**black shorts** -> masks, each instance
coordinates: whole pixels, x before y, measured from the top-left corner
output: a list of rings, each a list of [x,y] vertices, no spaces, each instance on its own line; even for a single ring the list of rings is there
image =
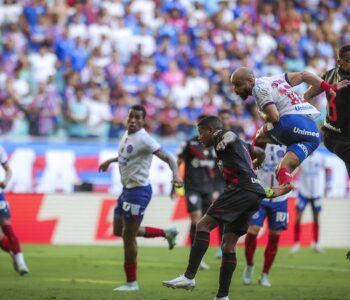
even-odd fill
[[[197,210],[201,210],[204,214],[208,209],[212,202],[212,193],[200,193],[196,191],[188,190],[186,193],[187,213],[188,211],[190,213]]]
[[[346,166],[349,177],[350,175],[350,138],[346,139],[339,138],[330,133],[329,134],[326,130],[324,133],[324,144],[327,149],[331,152],[335,154],[341,159],[343,160]]]
[[[224,233],[232,232],[240,236],[246,234],[248,227],[250,218],[259,208],[263,195],[242,189],[243,188],[237,188],[233,189],[228,189],[223,192],[219,197],[210,207],[207,212],[208,215],[216,219],[220,223],[225,223]]]

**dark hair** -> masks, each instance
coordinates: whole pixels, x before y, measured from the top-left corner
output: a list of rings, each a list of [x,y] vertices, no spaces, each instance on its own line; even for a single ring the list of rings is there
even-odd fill
[[[146,111],[144,107],[145,106],[139,105],[134,105],[130,107],[130,110],[141,111],[143,114],[143,119],[147,118],[146,117]]]
[[[202,128],[207,129],[211,127],[214,129],[221,129],[223,128],[223,124],[219,118],[215,116],[208,116],[199,121],[197,126]]]
[[[226,109],[222,109],[218,111],[218,115],[226,113],[230,114],[230,110]]]
[[[339,58],[343,58],[342,57],[344,54],[345,53],[350,51],[350,44],[346,44],[348,45],[343,45],[343,46],[339,48],[338,52]]]
[[[203,119],[209,115],[203,114],[199,115],[197,118],[197,122],[199,122]]]

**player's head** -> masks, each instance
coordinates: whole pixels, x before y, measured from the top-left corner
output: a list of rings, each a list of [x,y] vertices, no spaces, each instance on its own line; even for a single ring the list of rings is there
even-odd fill
[[[197,125],[199,133],[199,139],[204,146],[207,147],[213,146],[214,142],[214,133],[218,130],[223,128],[223,124],[218,117],[214,116],[208,116],[199,121]]]
[[[134,105],[130,107],[127,120],[127,127],[128,133],[134,133],[138,131],[142,128],[143,128],[146,116],[146,112],[145,108],[141,105]]]
[[[230,82],[233,86],[234,92],[240,96],[243,100],[247,100],[248,96],[252,94],[252,90],[254,86],[255,82],[255,76],[252,70],[246,67],[240,67],[232,73],[230,78]]]
[[[340,70],[341,71],[344,73],[350,74],[350,43],[339,48],[338,53],[338,58],[337,62]]]
[[[218,117],[221,121],[223,124],[223,128],[226,130],[231,130],[231,124],[230,111],[227,109],[223,109],[218,112]]]

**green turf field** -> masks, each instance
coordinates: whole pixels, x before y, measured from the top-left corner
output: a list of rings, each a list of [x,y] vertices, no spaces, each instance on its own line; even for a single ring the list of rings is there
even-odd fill
[[[139,250],[139,282],[141,291],[129,293],[112,292],[113,288],[124,282],[124,275],[122,267],[122,248],[118,247],[66,246],[24,246],[24,250],[31,273],[22,278],[13,271],[10,259],[6,253],[0,252],[0,300],[59,299],[66,300],[73,299],[86,300],[121,299],[154,300],[177,299],[181,300],[198,299],[202,300],[214,298],[218,283],[218,272],[220,261],[215,258],[215,248],[208,249],[205,261],[213,267],[210,271],[200,271],[197,276],[197,286],[192,292],[168,289],[161,285],[162,280],[171,279],[183,273],[187,260],[188,248],[176,248],[172,252],[164,248],[154,248],[144,247]],[[350,299],[350,261],[345,260],[346,249],[341,250],[327,249],[325,253],[315,254],[309,249],[302,249],[296,256],[291,256],[288,249],[281,249],[270,274],[270,279],[273,286],[269,288],[262,287],[256,284],[249,286],[242,286],[241,277],[244,265],[243,248],[238,248],[238,264],[231,287],[230,299],[245,300],[268,300],[272,299],[289,300],[316,300],[320,299],[329,300],[343,300]],[[258,249],[256,255],[256,268],[255,281],[257,282],[262,260],[262,249]]]

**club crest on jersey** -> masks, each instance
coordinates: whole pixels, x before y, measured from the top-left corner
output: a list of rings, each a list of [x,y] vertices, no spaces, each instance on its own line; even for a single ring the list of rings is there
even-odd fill
[[[133,146],[132,145],[128,145],[126,148],[127,153],[131,153],[133,150]]]
[[[282,150],[278,150],[276,154],[278,156],[276,157],[282,158],[284,156],[285,152]]]

